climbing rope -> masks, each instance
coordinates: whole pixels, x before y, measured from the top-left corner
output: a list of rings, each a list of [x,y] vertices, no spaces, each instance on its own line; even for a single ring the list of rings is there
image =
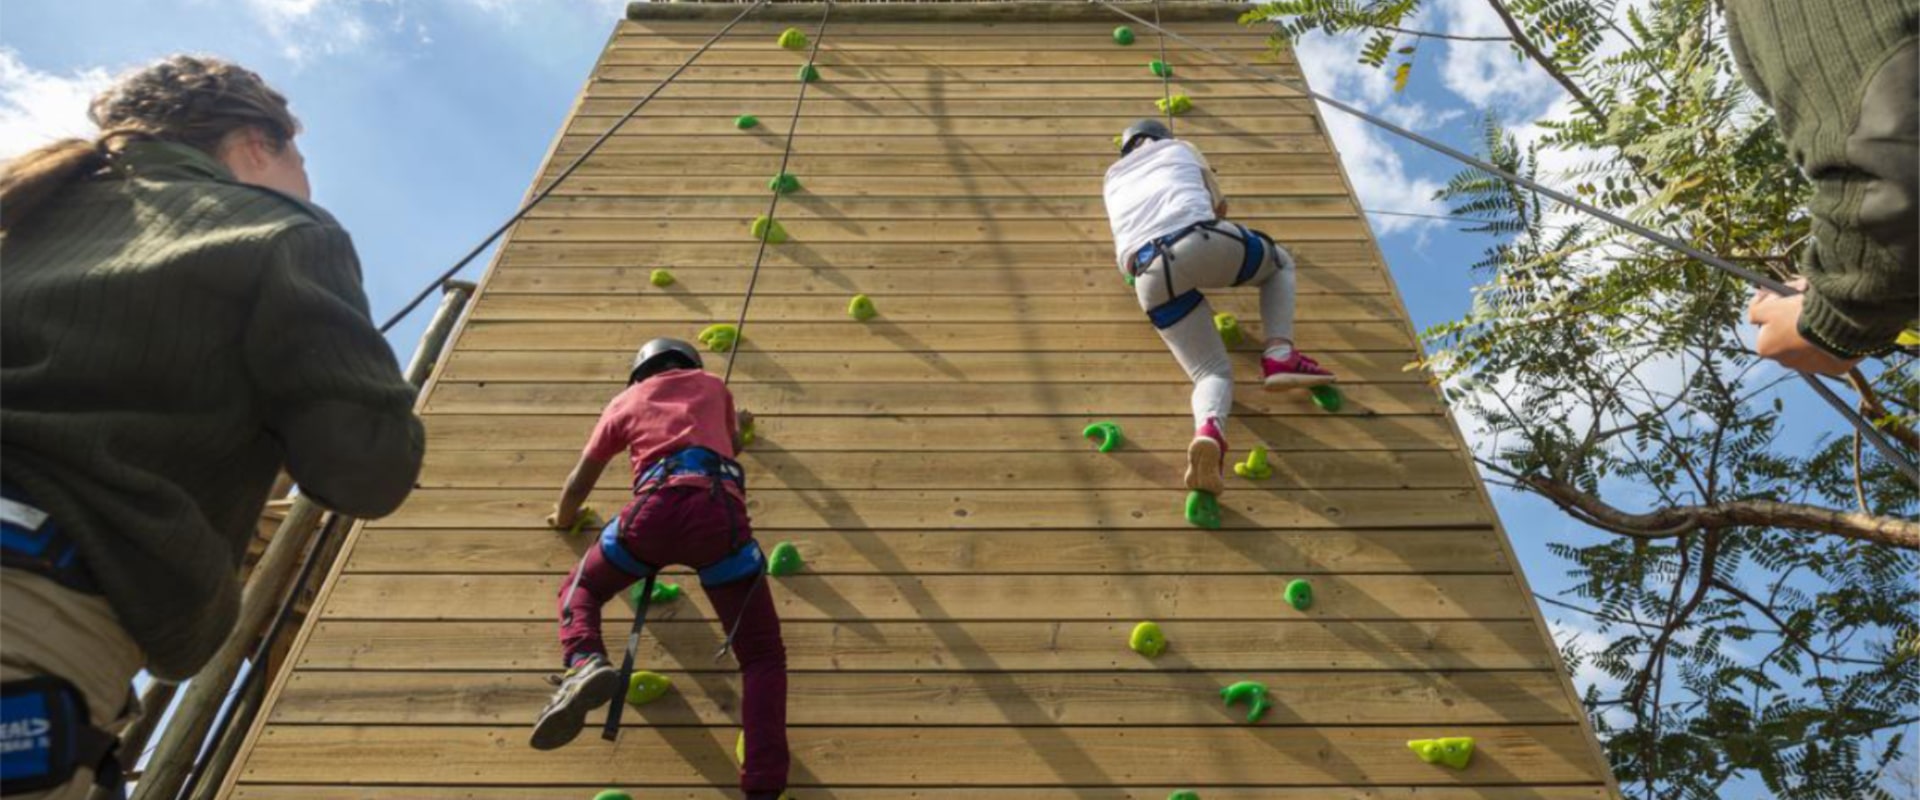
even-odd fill
[[[1365,122],[1503,180],[1531,190],[1571,208],[1676,251],[1727,274],[1785,297],[1799,292],[1777,280],[1736,265],[1674,237],[1633,222],[1530,179],[1499,168],[1488,162],[1312,89],[1303,81],[1265,72],[1233,56],[1165,28],[1115,5],[1111,0],[1087,0],[1168,37],[1213,56],[1244,75],[1278,83]],[[1803,380],[1911,481],[1920,482],[1920,466],[1840,397],[1817,375],[1801,373]]]
[[[378,328],[382,334],[388,332],[430,296],[435,289],[442,286],[489,247],[544,200],[566,179],[576,171],[627,122],[634,117],[699,58],[741,21],[771,1],[757,0],[738,14],[673,70],[594,141],[555,178],[525,203],[462,258],[425,287]]]
[[[1163,86],[1162,110],[1165,123],[1171,132],[1174,126],[1174,119],[1171,88],[1172,68],[1167,60],[1166,41],[1166,34],[1159,24],[1161,20],[1161,0],[1153,0],[1154,24],[1159,52],[1160,75]]]

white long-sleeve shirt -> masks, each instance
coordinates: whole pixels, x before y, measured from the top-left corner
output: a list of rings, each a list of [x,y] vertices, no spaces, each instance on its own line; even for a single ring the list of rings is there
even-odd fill
[[[1113,164],[1105,174],[1104,197],[1116,250],[1116,262],[1123,273],[1130,272],[1128,261],[1132,255],[1151,240],[1199,222],[1212,221],[1223,198],[1210,165],[1196,147],[1185,141],[1169,139],[1146,142]]]

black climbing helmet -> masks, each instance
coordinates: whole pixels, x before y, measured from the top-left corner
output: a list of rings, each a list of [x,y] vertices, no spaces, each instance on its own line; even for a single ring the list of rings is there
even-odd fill
[[[703,368],[703,362],[697,350],[686,341],[663,337],[647,341],[635,355],[629,378],[629,384],[637,383],[664,371],[679,368]]]
[[[1122,155],[1128,154],[1137,147],[1141,139],[1162,140],[1174,138],[1171,130],[1159,119],[1147,118],[1138,121],[1127,127],[1121,136],[1122,148]]]

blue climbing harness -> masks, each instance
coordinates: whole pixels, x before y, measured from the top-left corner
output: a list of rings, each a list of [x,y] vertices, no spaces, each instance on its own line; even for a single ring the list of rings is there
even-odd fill
[[[1164,330],[1181,321],[1204,301],[1204,296],[1197,288],[1181,293],[1175,293],[1172,276],[1174,262],[1172,247],[1189,235],[1197,232],[1216,233],[1240,241],[1243,246],[1243,260],[1232,285],[1239,286],[1254,278],[1274,247],[1272,240],[1263,233],[1246,229],[1250,235],[1242,235],[1214,219],[1191,224],[1173,232],[1153,239],[1136,251],[1132,260],[1132,275],[1136,280],[1157,261],[1162,262],[1168,298],[1146,313],[1156,328]]]
[[[0,565],[33,573],[52,580],[67,588],[87,594],[100,595],[98,585],[80,557],[77,545],[50,515],[34,506],[24,491],[11,484],[0,482]]]

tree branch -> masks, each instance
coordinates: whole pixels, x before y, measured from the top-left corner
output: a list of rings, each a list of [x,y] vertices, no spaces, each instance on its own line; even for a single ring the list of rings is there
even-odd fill
[[[1387,25],[1360,23],[1377,29],[1419,37],[1457,41],[1478,42],[1511,42],[1513,38],[1506,36],[1477,36],[1449,34],[1409,29]]]
[[[1911,428],[1898,422],[1883,404],[1879,395],[1872,385],[1858,369],[1854,368],[1849,371],[1846,378],[1859,396],[1859,409],[1869,420],[1884,419],[1889,421],[1876,426],[1899,441],[1907,448],[1913,450],[1920,450],[1920,436]]]
[[[1558,83],[1597,121],[1604,121],[1606,116],[1598,104],[1565,73],[1529,38],[1501,0],[1488,0],[1489,4],[1509,30],[1512,41]]]
[[[1599,527],[1619,534],[1644,539],[1669,539],[1697,530],[1715,530],[1747,526],[1780,528],[1831,535],[1920,552],[1920,522],[1837,510],[1817,506],[1761,500],[1743,500],[1694,505],[1674,506],[1647,513],[1628,513],[1570,485],[1542,476],[1509,476],[1570,512],[1602,523]]]

